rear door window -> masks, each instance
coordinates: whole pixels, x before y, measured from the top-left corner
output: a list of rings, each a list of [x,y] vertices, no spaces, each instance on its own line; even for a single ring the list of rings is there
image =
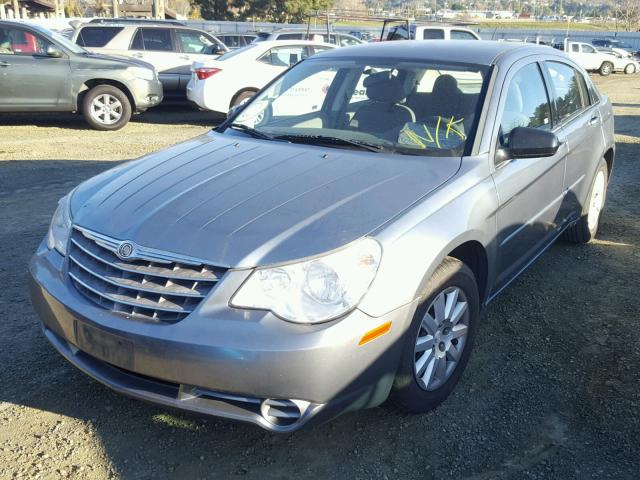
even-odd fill
[[[474,35],[467,31],[459,30],[452,30],[451,33],[451,39],[454,40],[477,40],[477,39]]]
[[[570,66],[563,63],[550,61],[545,63],[550,77],[556,100],[556,107],[558,115],[560,121],[566,120],[584,109],[589,103],[588,93],[586,89],[585,82],[580,73]]]
[[[245,45],[242,41],[241,43],[242,37],[234,35],[225,35],[220,37],[221,39],[227,47],[232,48],[240,48],[238,47]]]
[[[119,33],[123,30],[123,27],[82,27],[76,39],[77,44],[84,47],[95,47],[97,48],[104,47]]]
[[[176,50],[170,28],[142,28],[137,31],[131,46],[131,49],[143,49],[146,51],[157,51],[172,52]]]
[[[181,30],[177,29],[175,32],[178,43],[182,52],[190,54],[205,54],[211,52],[214,41],[203,33],[195,30]]]
[[[260,61],[275,66],[284,67],[288,67],[300,61],[308,56],[306,46],[286,46],[284,47],[275,47],[271,49],[258,59]]]
[[[443,39],[445,38],[444,34],[444,30],[440,29],[425,29],[423,33],[423,39]]]

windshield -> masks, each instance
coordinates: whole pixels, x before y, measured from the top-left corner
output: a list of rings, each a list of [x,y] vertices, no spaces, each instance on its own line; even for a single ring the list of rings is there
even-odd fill
[[[56,32],[49,31],[50,36],[59,44],[76,54],[81,54],[86,53],[86,50],[80,46],[74,43],[70,40],[64,36]]]
[[[234,117],[227,123],[227,127],[269,139],[319,144],[328,143],[337,148],[375,147],[378,151],[427,156],[458,156],[464,154],[467,143],[471,144],[488,70],[487,66],[390,60],[319,58],[306,60],[290,70],[254,98]]]

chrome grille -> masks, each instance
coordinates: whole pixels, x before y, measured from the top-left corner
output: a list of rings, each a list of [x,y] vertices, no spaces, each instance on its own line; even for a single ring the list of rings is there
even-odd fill
[[[68,274],[77,290],[94,302],[107,309],[127,315],[155,321],[172,322],[181,320],[194,310],[215,285],[224,273],[225,269],[207,265],[193,259],[142,247],[136,247],[136,259],[123,259],[115,253],[122,242],[78,227],[73,227],[69,249],[69,267]]]

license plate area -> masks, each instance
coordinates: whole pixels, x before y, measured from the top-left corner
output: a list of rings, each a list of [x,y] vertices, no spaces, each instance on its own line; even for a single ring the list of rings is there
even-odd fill
[[[111,364],[127,369],[132,369],[134,361],[134,348],[132,342],[119,336],[104,331],[79,321],[75,320],[74,327],[76,342],[76,346],[84,352],[94,357]]]

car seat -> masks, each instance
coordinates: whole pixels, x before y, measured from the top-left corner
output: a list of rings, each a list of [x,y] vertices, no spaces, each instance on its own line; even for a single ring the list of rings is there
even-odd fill
[[[356,111],[350,123],[351,127],[363,132],[372,134],[393,140],[397,139],[398,133],[406,123],[415,122],[415,114],[410,108],[400,103],[406,98],[408,91],[405,82],[385,71],[371,74],[364,80],[363,85],[366,90],[366,95],[369,101]]]

